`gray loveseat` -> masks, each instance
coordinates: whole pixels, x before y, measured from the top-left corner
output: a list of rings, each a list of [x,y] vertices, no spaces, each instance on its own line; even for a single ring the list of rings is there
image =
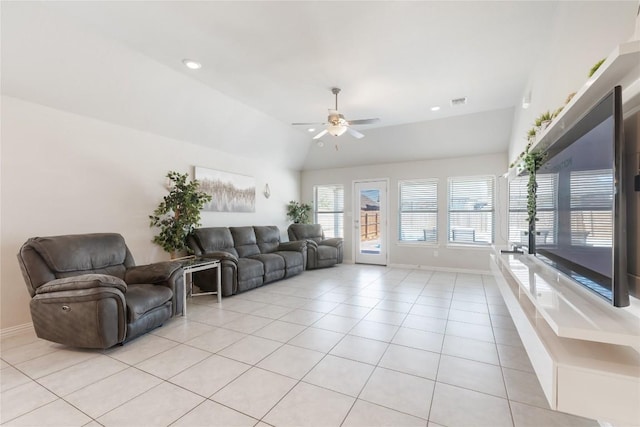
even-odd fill
[[[38,337],[51,341],[75,347],[104,349],[129,340],[161,325],[168,319],[182,311],[182,295],[184,288],[181,264],[176,262],[166,262],[137,266],[121,235],[113,233],[99,233],[30,238],[19,250],[18,259],[31,298],[30,307],[34,328]]]
[[[195,255],[221,260],[221,288],[223,296],[228,296],[258,287],[277,280],[294,276],[303,272],[307,261],[307,241],[280,242],[280,230],[275,226],[247,226],[243,227],[212,227],[195,229],[186,242]],[[217,286],[217,276],[214,270],[206,270],[193,274],[194,284],[203,290],[214,291]]]

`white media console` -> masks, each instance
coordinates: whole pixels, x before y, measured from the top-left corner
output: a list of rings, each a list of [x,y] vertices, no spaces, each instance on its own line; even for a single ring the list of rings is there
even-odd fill
[[[638,299],[632,298],[632,306],[628,308],[616,308],[541,261],[530,255],[501,254],[498,250],[492,257],[491,266],[500,290],[551,408],[561,411],[623,426],[640,426],[640,308]]]
[[[640,426],[640,300],[632,297],[631,307],[617,308],[531,255],[502,254],[498,249],[492,256],[491,268],[551,408],[561,411],[612,423],[616,426]],[[533,149],[546,149],[616,85],[622,85],[623,110],[630,114],[640,112],[640,40],[632,40],[617,47],[593,76],[589,79],[546,130],[540,134]],[[631,214],[627,221],[638,221],[638,217]],[[513,178],[518,171],[511,169],[509,176]],[[627,230],[637,230],[637,225]],[[638,276],[629,276],[636,281]],[[634,250],[640,250],[636,243]],[[639,254],[628,254],[635,257]]]

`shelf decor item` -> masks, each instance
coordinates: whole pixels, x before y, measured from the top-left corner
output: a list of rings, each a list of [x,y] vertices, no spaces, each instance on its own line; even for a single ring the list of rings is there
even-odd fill
[[[590,78],[594,75],[603,63],[605,62],[606,58],[604,58],[594,64],[593,66],[590,70],[588,76]]]
[[[163,200],[149,217],[151,226],[160,228],[160,233],[153,238],[153,242],[159,245],[174,258],[182,252],[187,251],[186,238],[200,223],[200,212],[205,204],[211,200],[211,196],[199,190],[198,180],[188,181],[188,173],[182,174],[171,170],[167,175],[169,194],[165,196]]]

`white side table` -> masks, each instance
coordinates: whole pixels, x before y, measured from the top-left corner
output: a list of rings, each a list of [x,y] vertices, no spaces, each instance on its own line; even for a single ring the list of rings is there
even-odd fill
[[[185,290],[183,294],[183,316],[186,317],[187,311],[187,294],[191,295],[192,297],[206,295],[217,295],[217,302],[221,304],[221,266],[219,260],[215,260],[203,258],[194,258],[183,261],[183,276],[184,288]],[[217,290],[214,292],[208,292],[192,293],[193,289],[193,278],[192,274],[195,272],[211,269],[217,269]]]

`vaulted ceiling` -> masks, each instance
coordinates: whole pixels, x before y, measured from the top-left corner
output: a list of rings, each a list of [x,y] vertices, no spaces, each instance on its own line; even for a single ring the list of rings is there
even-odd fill
[[[545,1],[479,2],[312,1],[288,2],[261,1],[235,2],[227,1],[2,2],[2,93],[145,131],[244,155],[273,158],[294,169],[333,167],[507,151],[515,108],[519,107],[532,70],[563,27],[557,11],[562,8],[562,16],[584,21],[581,34],[571,34],[578,46],[587,33],[603,31],[614,22],[633,25],[637,1],[615,2],[559,2]],[[341,87],[340,110],[348,119],[380,117],[378,124],[358,127],[367,137],[358,141],[349,136],[323,138],[323,149],[314,144],[306,127],[291,126],[291,122],[323,122],[334,102],[330,87]],[[185,57],[201,62],[200,70],[188,70],[181,62]],[[451,98],[467,97],[467,105],[452,107]]]

